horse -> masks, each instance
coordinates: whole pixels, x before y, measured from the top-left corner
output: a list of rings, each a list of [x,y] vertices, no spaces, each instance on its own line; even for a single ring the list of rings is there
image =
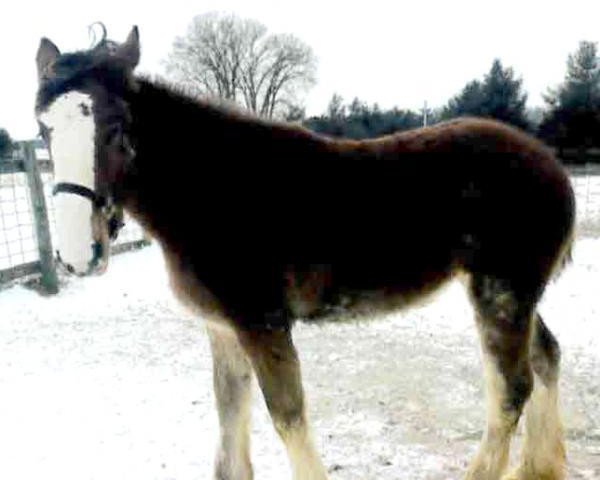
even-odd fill
[[[249,455],[250,396],[254,372],[276,430],[285,445],[294,480],[325,480],[329,475],[314,445],[308,423],[299,362],[292,336],[294,321],[322,322],[348,318],[369,318],[408,307],[455,277],[463,280],[473,307],[481,347],[487,402],[487,424],[478,451],[465,472],[467,480],[561,480],[565,474],[565,451],[558,405],[559,345],[536,309],[547,284],[569,262],[574,233],[575,199],[567,173],[548,148],[524,132],[490,119],[464,118],[369,140],[334,139],[313,133],[298,125],[261,119],[222,104],[199,99],[165,82],[134,74],[140,58],[139,32],[135,26],[122,44],[102,39],[94,48],[63,54],[49,39],[42,38],[37,54],[38,87],[35,114],[56,165],[56,196],[61,260],[75,274],[99,273],[107,269],[111,228],[120,207],[140,222],[162,247],[174,295],[205,320],[212,353],[214,389],[221,433],[214,469],[216,479],[247,480],[254,478]],[[524,442],[519,464],[507,474],[511,438],[523,411],[525,419]]]

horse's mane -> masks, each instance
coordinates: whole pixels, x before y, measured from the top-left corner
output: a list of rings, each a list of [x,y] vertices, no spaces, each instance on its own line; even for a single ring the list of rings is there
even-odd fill
[[[108,39],[106,26],[101,22],[96,22],[88,26],[88,31],[90,36],[92,40],[90,48],[91,51],[100,53],[100,52],[108,54],[114,53],[119,44],[116,42]],[[94,27],[96,26],[100,27],[102,32],[101,38],[97,40],[95,31]]]

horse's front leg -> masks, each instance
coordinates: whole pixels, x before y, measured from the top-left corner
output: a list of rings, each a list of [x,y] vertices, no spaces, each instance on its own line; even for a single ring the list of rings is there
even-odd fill
[[[294,480],[327,480],[327,473],[311,439],[305,409],[299,361],[288,329],[276,330],[245,331],[240,333],[241,342],[250,358],[256,374],[275,428],[285,445],[292,470]]]
[[[206,327],[210,340],[213,362],[213,381],[220,426],[220,444],[218,448],[215,465],[215,480],[252,480],[253,473],[249,455],[249,432],[251,397],[252,371],[250,363],[240,344],[234,332],[230,332],[220,327]]]

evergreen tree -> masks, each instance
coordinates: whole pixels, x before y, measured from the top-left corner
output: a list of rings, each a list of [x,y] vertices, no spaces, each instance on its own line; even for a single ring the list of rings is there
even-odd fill
[[[597,43],[582,41],[575,53],[569,55],[567,61],[567,70],[564,81],[556,90],[550,90],[545,99],[549,107],[548,111],[539,129],[540,136],[560,149],[567,148],[577,148],[580,152],[582,161],[584,151],[591,146],[600,147],[600,60],[598,56]]]
[[[442,119],[446,119],[463,116],[472,116],[492,118],[512,124],[521,128],[528,128],[529,124],[526,113],[526,103],[527,95],[522,92],[522,80],[515,77],[514,73],[512,68],[504,68],[497,58],[493,63],[491,69],[484,77],[483,81],[475,80],[468,83],[459,94],[452,98],[442,110],[441,115]]]
[[[564,85],[559,89],[557,101],[563,106],[571,108],[586,108],[597,106],[600,100],[600,60],[598,56],[596,43],[585,41],[581,41],[578,50],[573,54],[569,55],[567,62],[567,72]]]
[[[317,132],[332,136],[358,139],[375,137],[421,126],[422,122],[422,116],[414,112],[395,108],[388,110],[382,110],[377,103],[371,107],[356,97],[348,106],[343,105],[342,98],[338,95],[334,95],[330,101],[325,114],[319,117],[311,117],[304,122],[304,126]],[[430,119],[430,123],[434,123],[435,114]]]
[[[443,108],[441,113],[442,119],[448,119],[463,116],[484,116],[485,114],[483,107],[484,105],[483,88],[481,82],[477,80],[473,80],[466,85],[459,94],[449,100],[448,104]]]
[[[515,78],[514,73],[512,68],[503,68],[500,60],[496,59],[493,63],[491,70],[485,77],[483,84],[483,96],[485,100],[484,106],[485,116],[500,120],[522,128],[528,128],[528,123],[526,113],[526,105],[527,95],[522,92],[522,80]]]

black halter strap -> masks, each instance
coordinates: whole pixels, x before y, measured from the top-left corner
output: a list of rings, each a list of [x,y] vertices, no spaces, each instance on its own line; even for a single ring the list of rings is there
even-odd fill
[[[99,203],[100,199],[94,191],[89,188],[82,185],[66,182],[58,182],[54,187],[52,192],[54,196],[59,193],[67,193],[76,195],[87,198],[95,204]]]
[[[82,185],[66,182],[59,182],[54,185],[52,192],[54,196],[59,193],[65,193],[77,195],[88,199],[97,207],[102,207],[106,205],[106,201],[104,197],[100,196],[95,192],[89,188]],[[122,220],[122,213],[117,213],[113,212],[107,219],[109,231],[109,235],[112,240],[116,239],[120,230],[126,225]]]

